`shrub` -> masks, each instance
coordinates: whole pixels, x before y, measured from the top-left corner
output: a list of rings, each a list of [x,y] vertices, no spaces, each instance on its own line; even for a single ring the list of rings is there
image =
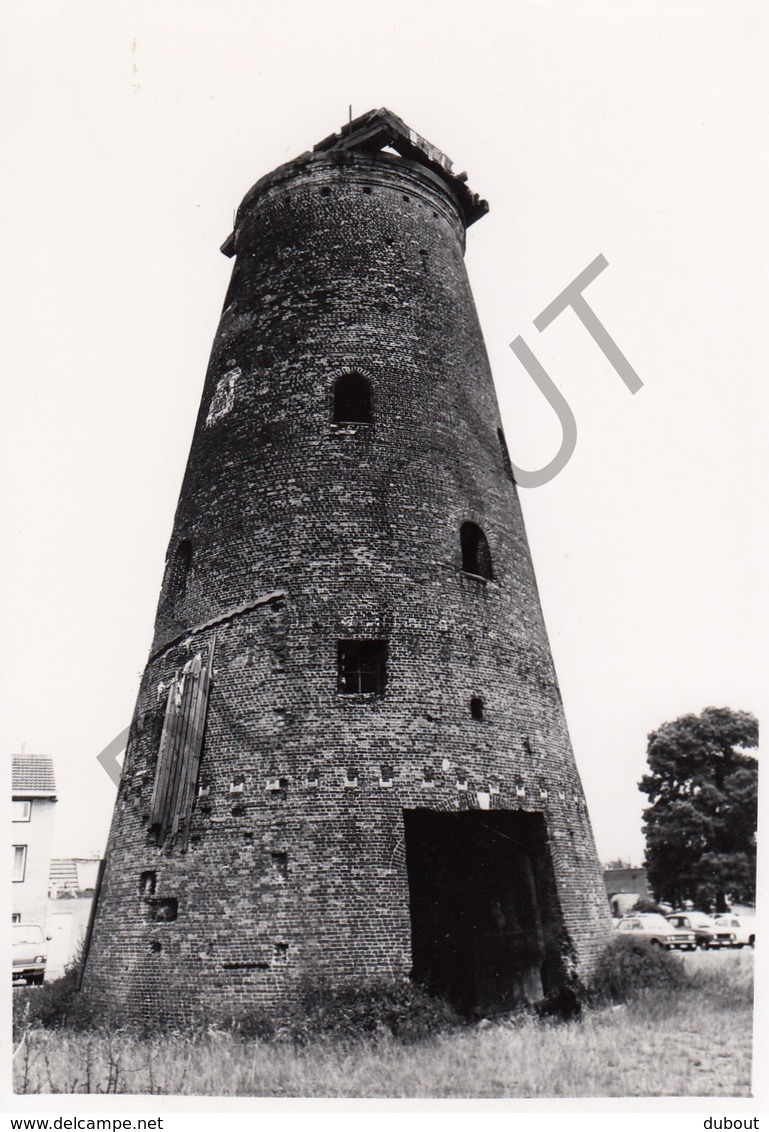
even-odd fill
[[[589,998],[596,1003],[614,1002],[625,1002],[648,990],[673,990],[687,986],[689,982],[682,959],[643,940],[621,937],[612,940],[606,947],[599,958],[589,988]]]
[[[77,989],[78,981],[78,964],[74,961],[60,978],[45,983],[39,987],[29,987],[16,990],[13,995],[13,1019],[15,1040],[19,1040],[26,1030],[32,1028],[59,1029],[67,1027],[76,1030],[83,1030],[94,1025],[95,1011],[85,995]]]
[[[362,983],[333,986],[324,980],[315,978],[304,983],[299,1007],[286,1027],[294,1041],[305,1042],[319,1035],[348,1038],[377,1034],[386,1034],[403,1043],[417,1042],[455,1029],[463,1023],[456,1010],[446,1001],[431,995],[408,979],[401,981],[374,980]]]

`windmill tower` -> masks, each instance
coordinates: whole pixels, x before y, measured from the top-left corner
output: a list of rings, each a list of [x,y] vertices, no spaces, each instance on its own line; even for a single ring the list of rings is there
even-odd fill
[[[247,193],[222,251],[236,260],[213,348],[172,534],[150,656],[138,695],[83,984],[96,996],[135,1015],[185,1009],[282,1008],[305,978],[321,974],[338,982],[411,974],[469,1012],[501,1009],[555,990],[571,975],[587,970],[606,936],[608,912],[588,817],[569,739],[488,361],[463,261],[466,228],[488,210],[445,156],[385,109],[366,113],[301,156],[264,177]]]

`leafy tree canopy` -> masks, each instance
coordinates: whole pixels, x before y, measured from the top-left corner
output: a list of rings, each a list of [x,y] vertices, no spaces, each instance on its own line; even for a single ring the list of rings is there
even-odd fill
[[[725,708],[707,708],[699,715],[686,715],[662,726],[648,736],[648,772],[638,786],[649,798],[651,804],[644,812],[647,875],[656,898],[676,905],[688,899],[704,910],[727,910],[727,897],[743,903],[755,899],[757,800],[757,761],[746,750],[758,746],[758,722],[752,714]]]

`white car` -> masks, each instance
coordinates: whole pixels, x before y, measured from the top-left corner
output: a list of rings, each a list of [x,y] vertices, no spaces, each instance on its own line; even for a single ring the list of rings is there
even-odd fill
[[[29,985],[43,984],[47,957],[47,940],[51,937],[46,937],[41,925],[33,923],[15,923],[12,927],[12,979],[14,984],[24,982]]]
[[[728,913],[714,915],[714,920],[720,926],[725,927],[734,935],[735,940],[732,946],[738,948],[742,948],[746,946],[755,947],[755,921],[753,917]]]
[[[648,941],[653,946],[673,950],[696,950],[696,937],[693,931],[675,928],[659,913],[640,913],[623,917],[614,930],[621,934]]]

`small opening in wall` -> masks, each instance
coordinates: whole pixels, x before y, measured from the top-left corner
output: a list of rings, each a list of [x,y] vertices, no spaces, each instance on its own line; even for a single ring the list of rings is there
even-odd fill
[[[274,874],[281,879],[286,879],[288,876],[288,855],[287,851],[273,851],[271,854],[271,863]]]
[[[482,698],[477,696],[472,696],[470,702],[470,710],[472,718],[477,721],[482,721],[484,718],[484,702]]]
[[[502,428],[497,428],[497,434],[502,456],[505,473],[510,481],[514,483],[514,475],[510,456],[505,437]]]
[[[382,694],[386,686],[387,640],[339,640],[338,645],[338,678],[337,689],[340,694]]]
[[[394,774],[394,768],[388,764],[383,764],[380,769],[380,785],[391,785]]]
[[[372,188],[369,186],[365,186],[363,189],[363,193],[369,196],[372,192]]]
[[[171,922],[177,919],[178,911],[178,900],[175,898],[162,898],[158,899],[153,899],[149,902],[150,918],[155,922]]]
[[[151,896],[155,894],[156,888],[156,873],[153,869],[141,872],[139,880],[139,894],[142,896]]]
[[[423,769],[423,780],[426,785],[433,785],[435,780],[435,774],[434,769],[430,766],[425,766]]]
[[[191,541],[185,538],[178,544],[170,564],[168,590],[170,600],[174,603],[184,598],[186,594],[193,553]]]
[[[462,568],[464,572],[488,580],[493,580],[492,560],[489,545],[485,535],[481,528],[477,524],[468,521],[462,524],[460,530],[460,538],[462,557]]]
[[[149,944],[149,949],[151,953],[157,954],[161,953],[162,949],[162,945],[160,940],[151,940]]]
[[[333,421],[340,423],[372,423],[372,408],[371,387],[369,381],[359,373],[350,373],[341,375],[337,380],[334,387]]]
[[[326,185],[321,187],[321,191],[320,189],[322,195],[329,195],[331,191],[331,187]]]

